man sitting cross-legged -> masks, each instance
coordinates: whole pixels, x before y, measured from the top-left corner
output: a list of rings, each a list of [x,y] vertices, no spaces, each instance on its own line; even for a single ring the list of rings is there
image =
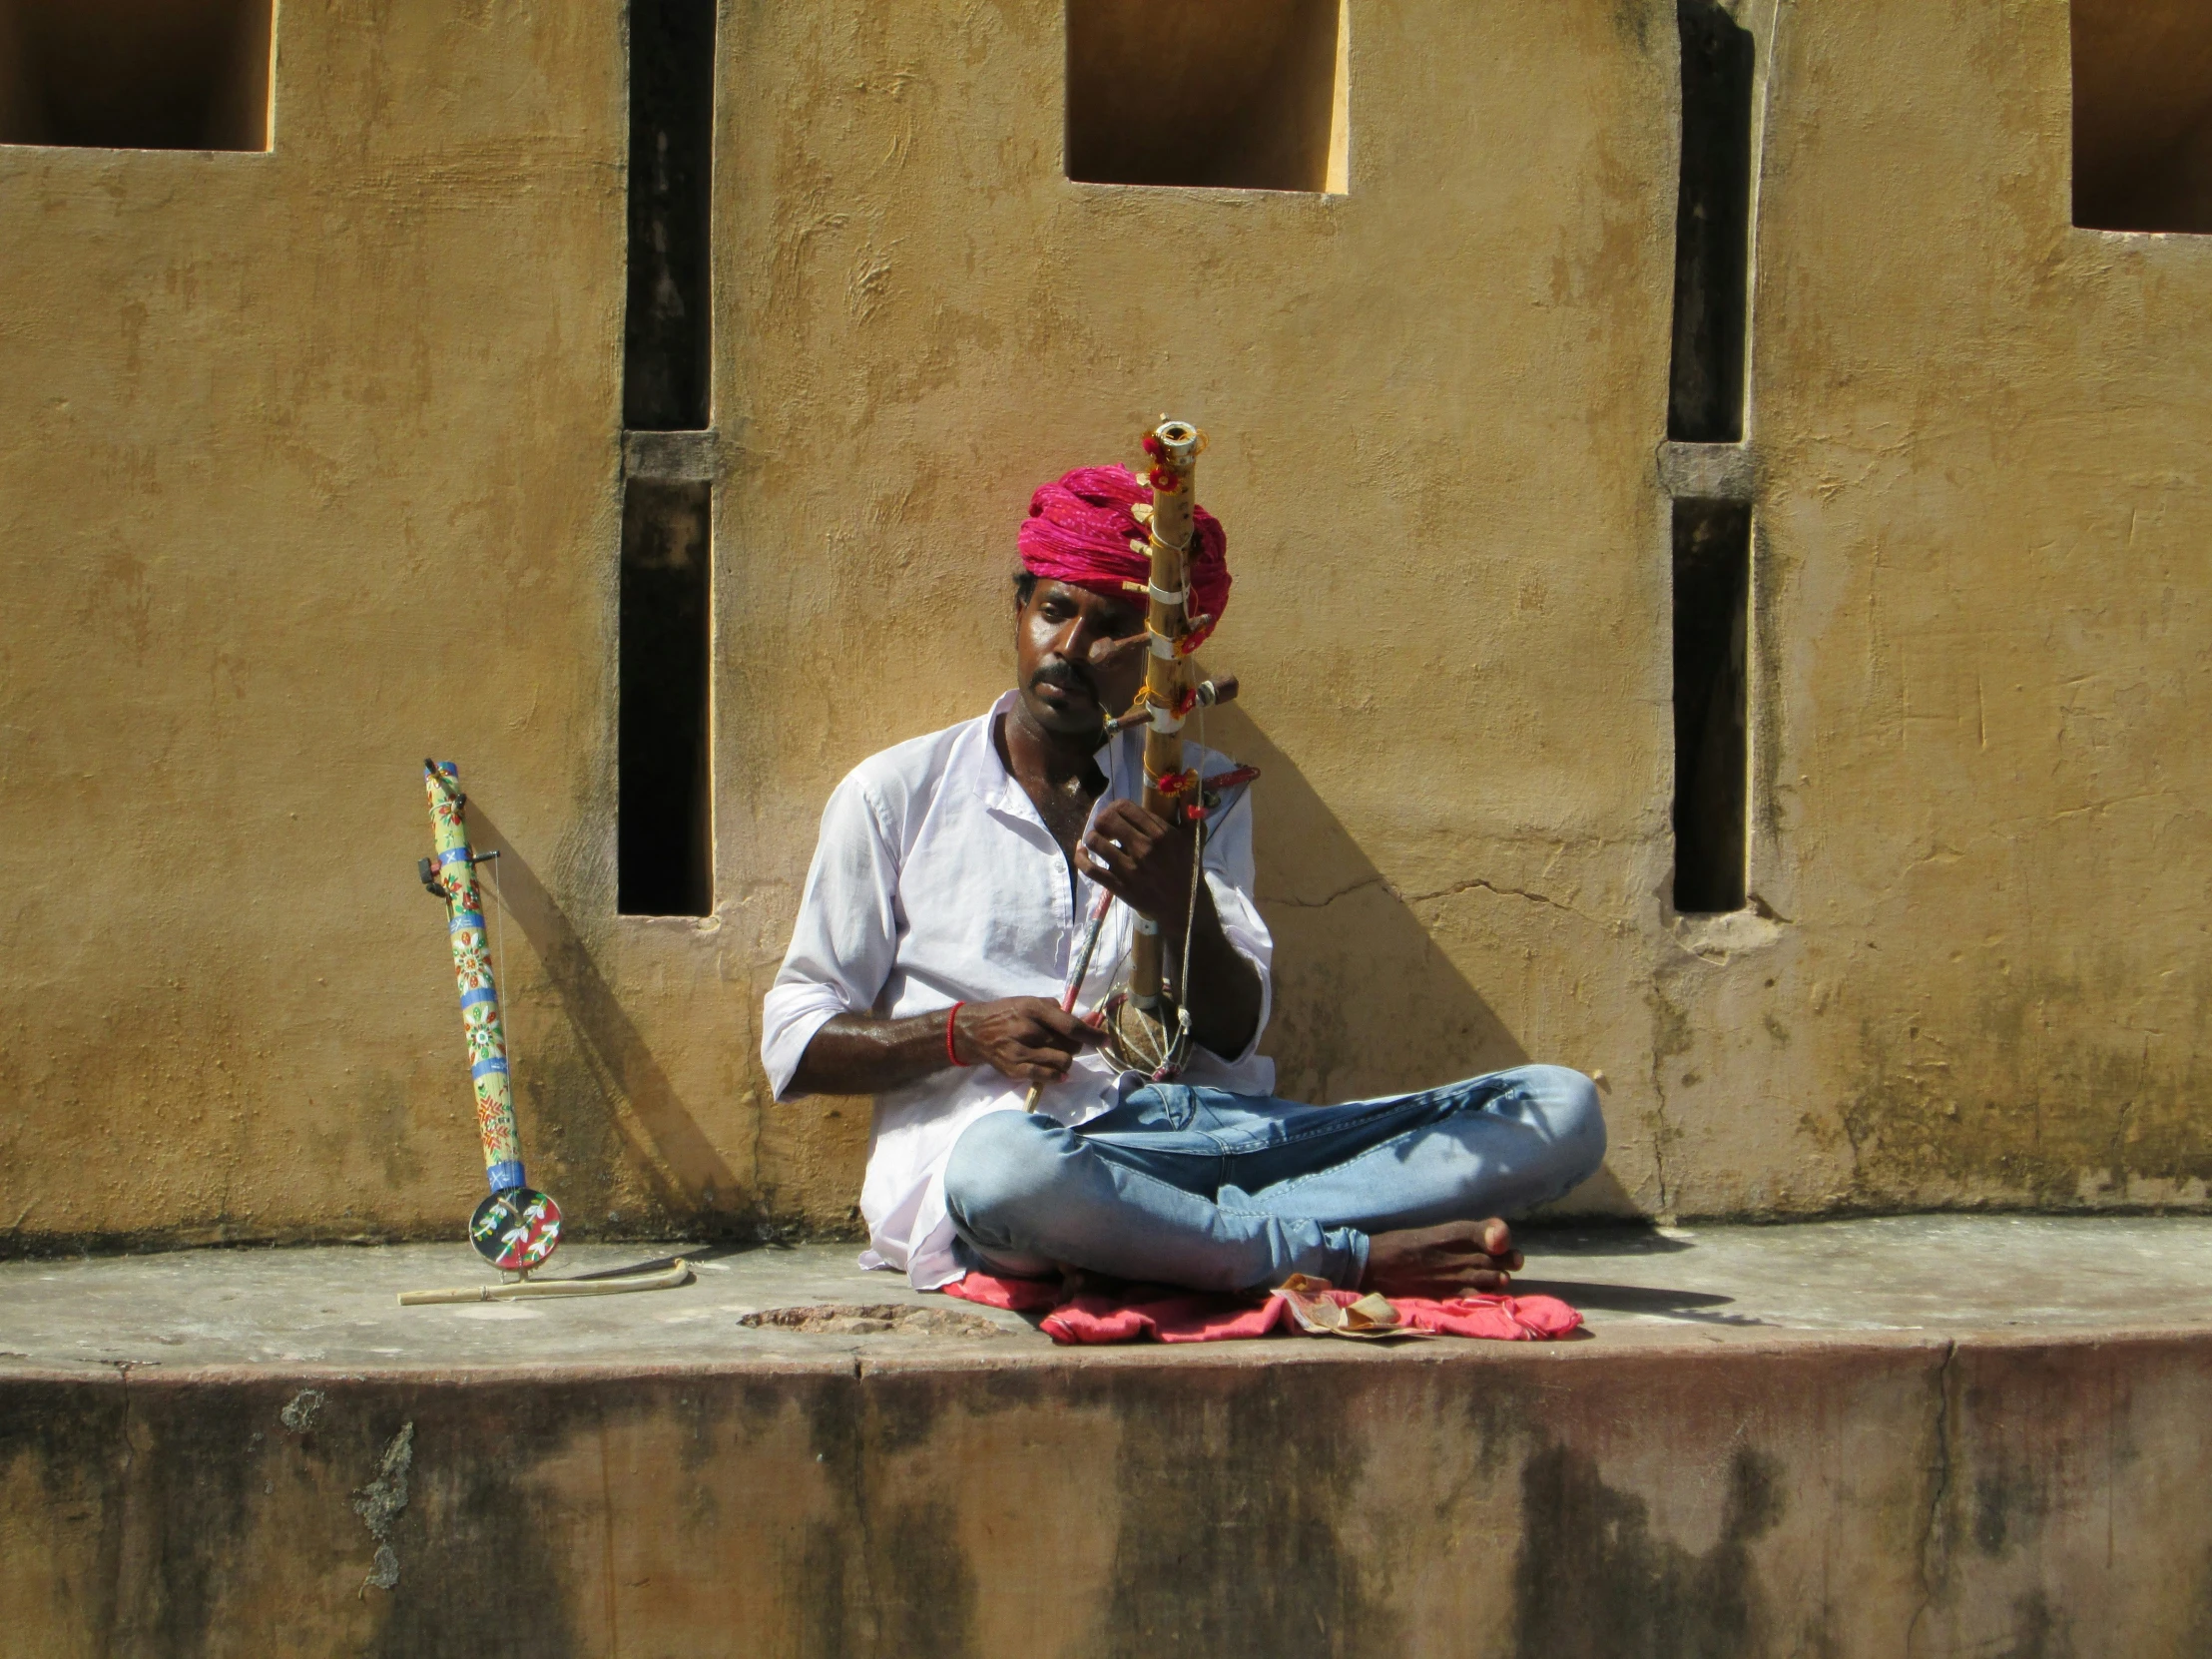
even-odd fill
[[[830,798],[789,953],[764,1006],[763,1058],[781,1100],[823,1092],[876,1096],[861,1208],[871,1236],[867,1265],[901,1268],[918,1289],[936,1289],[973,1268],[1021,1275],[1080,1268],[1124,1279],[1228,1292],[1270,1287],[1299,1272],[1345,1287],[1433,1296],[1501,1289],[1521,1263],[1499,1214],[1556,1198],[1598,1169],[1606,1139],[1593,1085],[1573,1070],[1534,1064],[1404,1096],[1321,1107],[1273,1098],[1274,1065],[1255,1051],[1268,1014],[1271,938],[1255,904],[1250,799],[1235,799],[1213,820],[1192,914],[1193,836],[1143,810],[1140,729],[1106,740],[1106,721],[1135,701],[1144,669],[1142,532],[1130,510],[1147,492],[1119,467],[1081,469],[1038,490],[1018,540],[1025,570],[1015,581],[1016,684],[982,717],[891,748],[858,765]],[[1172,1084],[1116,1071],[1092,1027],[1057,1004],[1098,889],[1117,896],[1097,953],[1101,969],[1127,951],[1133,910],[1159,918],[1169,962],[1189,951],[1194,1056]],[[1198,510],[1192,611],[1218,620],[1228,596],[1224,532]],[[1192,745],[1187,753],[1210,776],[1228,763]],[[1101,995],[1108,975],[1095,968],[1083,1007]],[[1035,1113],[1021,1110],[1030,1083],[1044,1084]]]

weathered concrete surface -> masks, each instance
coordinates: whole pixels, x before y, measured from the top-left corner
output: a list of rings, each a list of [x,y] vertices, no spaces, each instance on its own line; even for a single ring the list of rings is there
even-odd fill
[[[1758,533],[1752,887],[1761,907],[1717,924],[1669,911],[1668,503],[1653,458],[1664,435],[1679,112],[1672,0],[1351,1],[1345,193],[1120,189],[1063,177],[1061,0],[724,7],[717,120],[717,913],[701,923],[616,917],[613,679],[626,140],[622,6],[286,0],[277,23],[273,150],[235,156],[0,147],[0,1237],[438,1237],[474,1198],[475,1153],[442,944],[410,871],[425,834],[413,768],[428,751],[456,759],[507,892],[514,1070],[532,1168],[579,1220],[648,1234],[847,1223],[866,1119],[852,1102],[771,1111],[754,1058],[758,997],[783,945],[822,800],[859,756],[980,708],[1006,675],[1002,591],[1026,490],[1070,461],[1117,454],[1167,404],[1211,429],[1203,492],[1233,527],[1239,589],[1213,659],[1247,688],[1209,736],[1259,765],[1261,887],[1282,951],[1274,1050],[1288,1091],[1326,1100],[1539,1056],[1606,1073],[1615,1151],[1576,1207],[1714,1216],[1930,1205],[2202,1206],[2212,1153],[2206,1097],[2205,542],[2212,246],[2070,228],[2067,0],[1737,7],[1761,48],[1750,455]]]
[[[202,1254],[0,1268],[0,1620],[10,1655],[514,1652],[814,1655],[1058,1654],[1645,1656],[2198,1654],[2212,1644],[2212,1458],[2200,1430],[2212,1402],[2212,1229],[2194,1222],[1934,1222],[1537,1238],[1531,1274],[1591,1307],[1594,1339],[1545,1347],[1442,1342],[1384,1353],[1299,1339],[1183,1350],[1058,1351],[1028,1331],[998,1339],[807,1338],[737,1328],[738,1311],[791,1301],[911,1299],[823,1249],[718,1257],[688,1290],[528,1309],[394,1309],[391,1288],[469,1277],[460,1248]]]
[[[618,1299],[400,1309],[398,1291],[493,1282],[464,1247],[448,1244],[349,1249],[227,1250],[0,1263],[0,1366],[339,1368],[367,1372],[513,1364],[618,1363],[649,1353],[658,1364],[863,1354],[873,1345],[735,1327],[740,1316],[789,1305],[880,1303],[969,1310],[1034,1349],[1048,1346],[1025,1319],[910,1292],[899,1275],[860,1272],[853,1247],[564,1246],[555,1276],[604,1273],[664,1262],[679,1251],[696,1265],[697,1283],[682,1290]],[[1899,1332],[1955,1336],[1987,1331],[2099,1333],[2117,1328],[2212,1328],[2212,1223],[2191,1219],[1918,1217],[1769,1227],[1544,1229],[1527,1232],[1523,1290],[1565,1296],[1608,1341],[1636,1344],[1684,1339]]]

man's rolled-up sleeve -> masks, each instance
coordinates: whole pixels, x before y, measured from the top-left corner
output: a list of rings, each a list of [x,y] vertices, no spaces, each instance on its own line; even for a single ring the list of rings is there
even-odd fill
[[[894,965],[898,937],[897,860],[867,790],[856,774],[846,778],[832,794],[825,810],[790,948],[763,1006],[762,1058],[778,1101],[792,1099],[791,1082],[821,1025],[838,1014],[871,1010]]]

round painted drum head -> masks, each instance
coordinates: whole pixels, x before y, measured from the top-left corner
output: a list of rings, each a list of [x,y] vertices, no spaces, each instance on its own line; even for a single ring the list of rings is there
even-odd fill
[[[478,1253],[502,1271],[519,1272],[539,1267],[552,1255],[559,1242],[562,1215],[551,1197],[524,1186],[491,1193],[476,1209],[469,1224],[470,1241]]]

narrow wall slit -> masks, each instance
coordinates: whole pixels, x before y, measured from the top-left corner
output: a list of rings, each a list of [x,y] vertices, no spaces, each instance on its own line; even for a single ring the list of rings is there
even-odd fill
[[[1678,499],[1673,505],[1673,670],[1675,759],[1673,906],[1680,913],[1720,912],[1741,909],[1747,901],[1748,710],[1748,621],[1750,590],[1751,510],[1745,503]]]
[[[711,482],[632,476],[625,485],[620,576],[618,646],[618,909],[627,914],[704,916],[713,904],[711,725]],[[716,0],[631,0],[628,280],[623,397],[623,426],[631,431],[704,431],[711,421],[711,202]]]
[[[706,915],[712,909],[712,825],[710,779],[711,485],[634,479],[626,485],[620,591],[618,753],[618,908],[627,914]]]
[[[1679,11],[1682,76],[1681,172],[1678,201],[1675,292],[1668,436],[1684,442],[1740,442],[1744,432],[1754,41],[1715,0],[1681,0]]]
[[[711,343],[709,239],[713,128],[715,0],[632,0],[630,7],[630,120],[628,286],[625,340],[624,426],[635,430],[695,430],[710,425]]]

